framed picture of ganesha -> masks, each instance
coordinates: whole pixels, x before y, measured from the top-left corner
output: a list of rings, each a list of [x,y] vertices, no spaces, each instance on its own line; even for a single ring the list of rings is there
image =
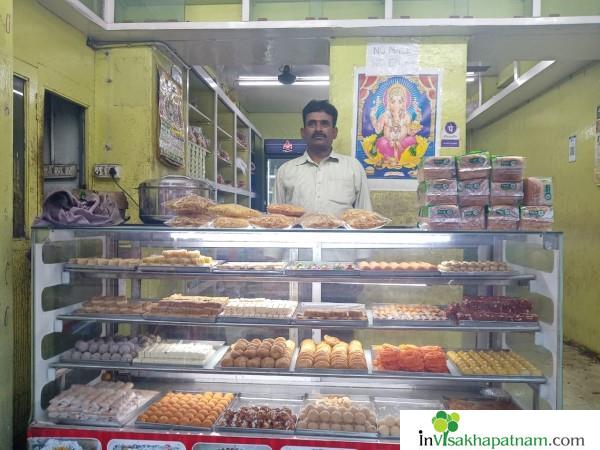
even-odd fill
[[[423,157],[437,155],[436,136],[438,113],[439,74],[434,73],[401,75],[371,75],[357,70],[356,77],[356,101],[355,106],[356,116],[354,142],[355,146],[354,153],[356,158],[364,167],[371,189],[416,190],[417,168]]]

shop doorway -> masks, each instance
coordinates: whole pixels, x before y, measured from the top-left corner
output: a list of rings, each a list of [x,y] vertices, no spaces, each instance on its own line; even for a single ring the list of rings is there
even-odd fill
[[[66,190],[71,191],[81,188],[85,188],[86,183],[84,166],[85,160],[85,108],[54,93],[46,91],[44,106],[45,111],[44,120],[43,154],[44,172],[44,197],[58,190]]]

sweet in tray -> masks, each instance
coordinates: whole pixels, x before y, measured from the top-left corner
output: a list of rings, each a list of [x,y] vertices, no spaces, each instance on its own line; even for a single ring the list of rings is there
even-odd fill
[[[273,229],[282,229],[291,228],[295,223],[295,218],[281,214],[267,214],[261,217],[253,218],[249,219],[249,223],[254,226],[258,228]]]
[[[142,258],[142,265],[159,266],[167,265],[198,266],[212,265],[213,261],[212,257],[203,255],[199,251],[195,250],[190,251],[185,249],[174,249],[172,250],[165,250],[159,255],[152,255]]]
[[[371,270],[382,271],[405,271],[409,272],[420,271],[437,271],[437,266],[426,262],[396,262],[374,261],[362,261],[357,264],[359,270],[367,271]]]
[[[156,335],[138,335],[140,336],[128,337],[119,336],[103,338],[97,338],[89,340],[81,340],[77,341],[73,349],[67,351],[61,355],[61,360],[70,362],[91,361],[120,362],[131,363],[142,349],[150,345],[161,341],[161,337]]]
[[[112,258],[72,258],[67,262],[70,264],[79,265],[96,266],[117,267],[125,269],[132,269],[136,267],[141,261],[138,259]]]
[[[211,428],[219,417],[228,406],[234,398],[234,394],[230,393],[210,392],[196,393],[174,392],[169,392],[157,402],[153,403],[146,411],[137,418],[137,422],[142,422],[158,424],[164,424],[205,428]]]
[[[180,294],[175,294],[162,299],[158,302],[152,304],[146,314],[147,316],[158,317],[172,317],[195,318],[213,318],[223,311],[223,307],[228,303],[228,297],[187,296]]]
[[[443,272],[507,272],[511,270],[505,262],[497,261],[461,261],[451,260],[449,261],[445,261],[438,265],[438,269]]]
[[[448,359],[455,364],[462,374],[467,375],[494,375],[517,376],[542,376],[541,371],[525,358],[517,353],[508,350],[496,351],[480,351],[471,350],[467,351],[447,351]]]
[[[397,346],[389,344],[384,344],[380,346],[374,346],[375,358],[373,362],[374,366],[377,370],[383,370],[415,372],[448,373],[445,354],[443,349],[438,346],[417,346],[404,344]]]
[[[342,220],[346,222],[347,227],[354,229],[373,229],[380,228],[391,222],[391,220],[379,214],[372,211],[357,209],[348,209],[340,216]]]
[[[456,410],[516,410],[520,409],[517,405],[510,400],[506,400],[481,398],[474,399],[472,398],[468,399],[460,398],[450,398],[446,400],[447,409]]]
[[[77,314],[95,314],[118,315],[140,315],[140,316],[149,310],[151,302],[147,301],[136,301],[130,300],[125,296],[118,296],[114,297],[108,296],[96,296],[83,303],[81,308],[76,311]]]
[[[351,271],[356,269],[353,263],[339,262],[324,263],[306,262],[297,262],[292,264],[287,267],[287,270],[294,270],[301,271],[305,270],[314,271]]]
[[[297,307],[297,302],[289,300],[275,300],[263,298],[235,298],[228,301],[223,310],[220,317],[251,318],[278,319],[290,319]]]
[[[223,357],[220,362],[220,366],[224,368],[233,367],[240,368],[289,369],[296,343],[283,337],[263,339],[254,339],[250,341],[244,339],[240,339],[233,344],[229,350]]]
[[[447,320],[447,318],[445,310],[436,305],[416,304],[375,304],[372,308],[374,319],[383,320],[429,321],[438,321]]]
[[[286,263],[280,262],[227,262],[217,266],[217,269],[222,270],[245,271],[281,271],[285,269]]]
[[[363,401],[359,402],[353,401],[348,397],[333,396],[329,396],[318,399],[310,400],[306,402],[299,414],[297,428],[302,429],[328,431],[371,433],[376,433],[377,429],[375,413],[373,406],[370,402]]]
[[[163,341],[152,344],[144,348],[139,350],[138,355],[132,362],[139,363],[149,364],[153,363],[179,365],[204,365],[207,361],[215,352],[215,343],[204,341],[186,341],[181,340],[177,341]]]
[[[305,320],[319,320],[323,321],[338,320],[353,320],[362,321],[367,320],[367,318],[364,304],[342,303],[301,303],[297,311],[296,320],[300,321]]]
[[[51,400],[47,412],[50,420],[64,420],[98,422],[119,424],[136,410],[149,400],[148,396],[142,395],[142,391],[135,390],[132,383],[102,381],[94,385],[74,385],[62,392]]]
[[[296,369],[338,369],[367,370],[367,364],[362,344],[356,340],[347,343],[335,337],[325,335],[321,343],[317,343],[311,339],[306,339],[302,341],[299,354],[297,358],[296,365]]]
[[[377,429],[379,432],[381,437],[399,436],[400,431],[399,414],[399,409],[395,414],[391,414],[383,415],[378,418],[377,425]]]
[[[277,402],[266,400],[262,403],[257,399],[253,402],[246,402],[242,403],[237,407],[233,407],[225,411],[218,424],[219,427],[233,428],[252,429],[291,431],[296,428],[297,417],[292,408],[282,405],[286,402]]]
[[[447,309],[447,313],[449,317],[460,321],[492,321],[515,322],[537,322],[538,318],[537,314],[532,313],[533,305],[526,299],[516,297],[496,296],[465,296],[462,302],[449,305]]]

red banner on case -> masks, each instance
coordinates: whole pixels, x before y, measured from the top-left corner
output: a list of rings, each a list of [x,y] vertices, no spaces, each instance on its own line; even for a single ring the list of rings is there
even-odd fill
[[[199,433],[176,431],[147,431],[141,432],[122,429],[110,429],[54,427],[31,425],[28,431],[28,438],[30,442],[30,449],[37,450],[43,447],[51,439],[63,442],[68,441],[76,443],[85,450],[266,450],[399,450],[399,443],[335,441],[296,436],[272,437],[224,436],[213,434],[208,435]]]

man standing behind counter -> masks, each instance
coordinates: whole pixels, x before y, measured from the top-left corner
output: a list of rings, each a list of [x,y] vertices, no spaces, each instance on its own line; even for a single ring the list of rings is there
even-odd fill
[[[277,171],[275,187],[275,203],[291,204],[303,207],[307,212],[326,213],[338,216],[346,210],[352,208],[372,210],[366,175],[361,165],[354,158],[333,152],[332,143],[339,133],[336,125],[338,112],[336,108],[326,100],[311,100],[303,109],[303,127],[300,131],[303,139],[307,145],[307,151],[301,156],[285,163]]]

